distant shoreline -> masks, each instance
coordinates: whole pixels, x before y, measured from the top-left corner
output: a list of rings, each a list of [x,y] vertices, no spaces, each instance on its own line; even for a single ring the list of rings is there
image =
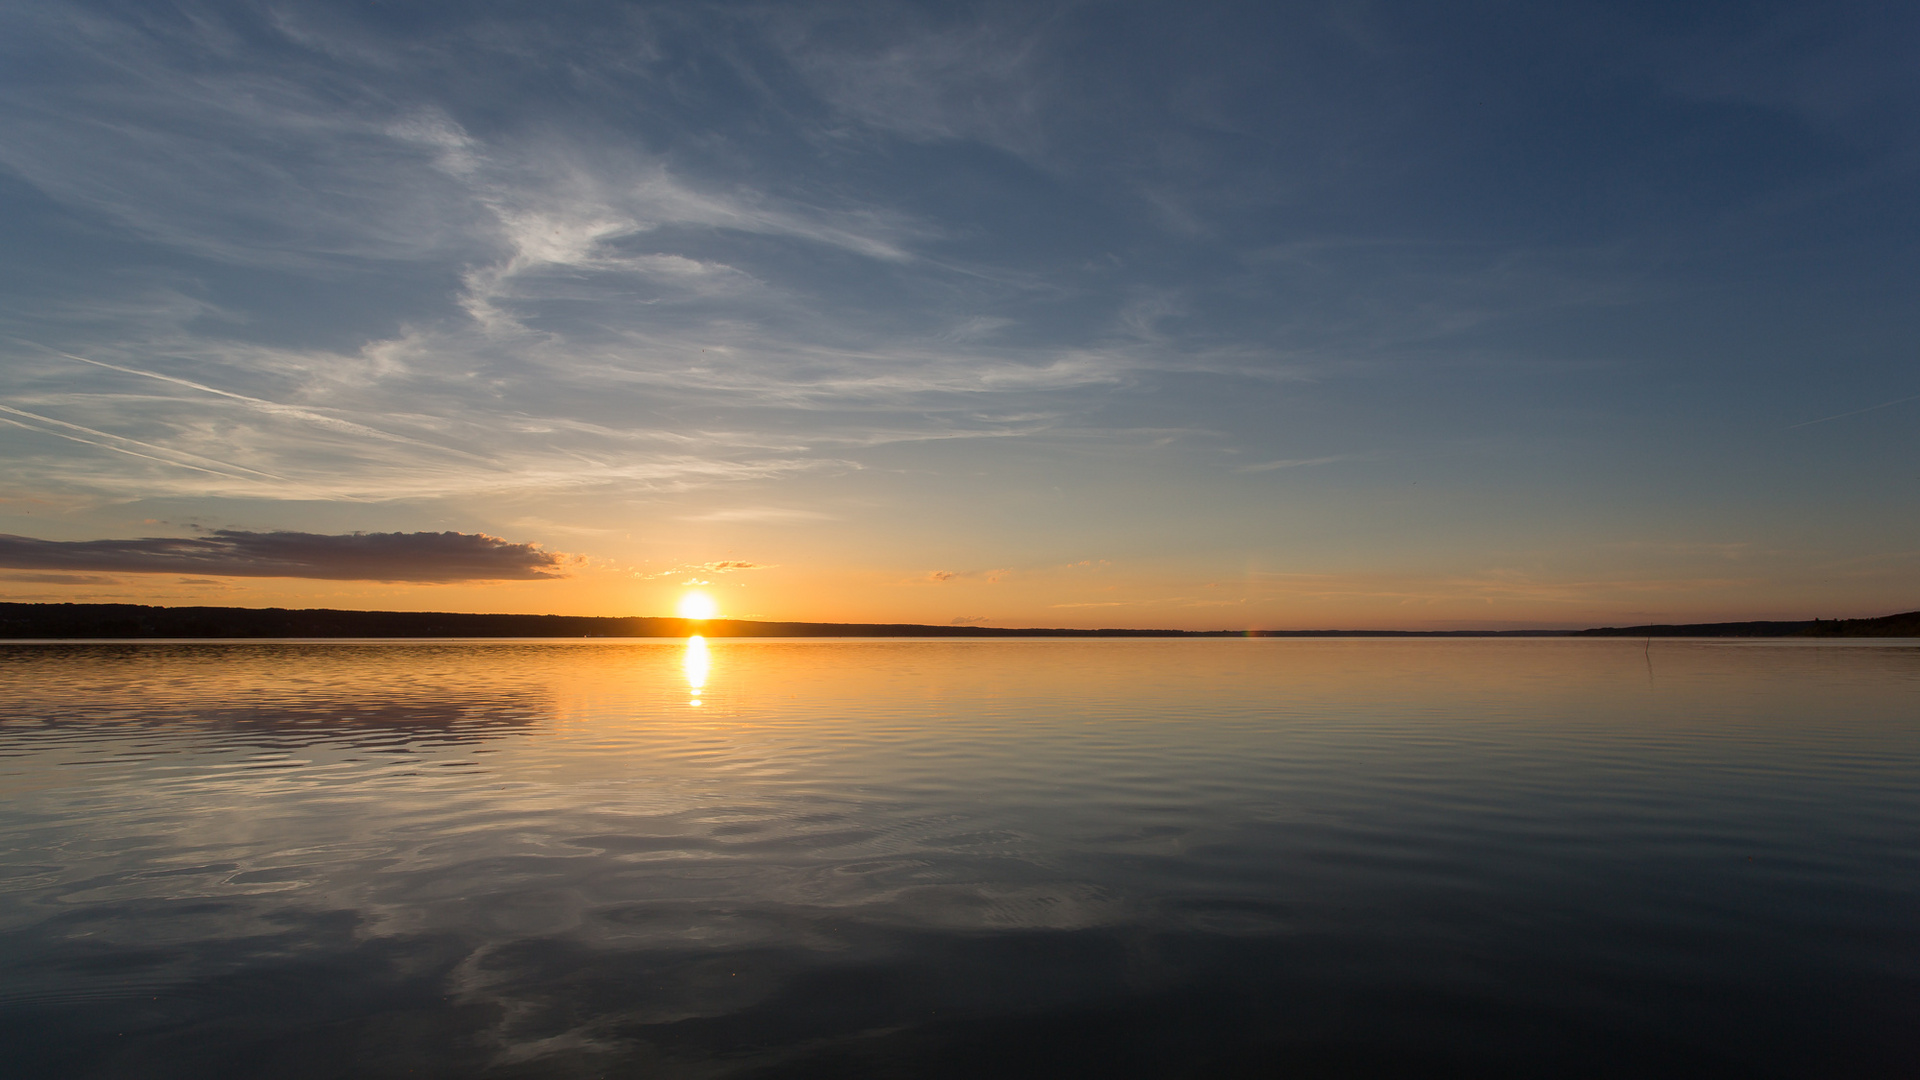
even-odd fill
[[[1574,630],[1211,630],[1020,628],[910,624],[785,622],[719,619],[697,621],[677,618],[486,614],[218,607],[165,607],[129,604],[0,603],[0,640],[39,639],[137,640],[163,638],[259,639],[275,638],[683,638],[697,633],[708,637],[1196,638],[1221,637],[1337,638],[1368,637],[1920,637],[1920,611],[1863,619],[1666,624]]]

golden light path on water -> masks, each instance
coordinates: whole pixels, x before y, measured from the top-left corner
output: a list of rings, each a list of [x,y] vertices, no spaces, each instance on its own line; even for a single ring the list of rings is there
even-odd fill
[[[710,671],[710,654],[708,644],[702,635],[693,635],[688,638],[683,659],[683,668],[691,695],[690,706],[702,705],[701,697]]]

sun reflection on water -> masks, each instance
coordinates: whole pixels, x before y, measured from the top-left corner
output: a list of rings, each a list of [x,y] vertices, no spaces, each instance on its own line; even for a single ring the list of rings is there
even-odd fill
[[[702,705],[701,697],[710,669],[710,658],[708,644],[702,635],[693,635],[688,638],[683,661],[683,666],[691,695],[690,706]]]

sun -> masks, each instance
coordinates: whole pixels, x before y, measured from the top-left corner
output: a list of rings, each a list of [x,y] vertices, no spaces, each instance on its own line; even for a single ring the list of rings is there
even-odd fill
[[[717,610],[717,606],[712,598],[703,593],[693,592],[682,597],[677,608],[679,616],[684,619],[695,620],[705,620],[713,618]]]

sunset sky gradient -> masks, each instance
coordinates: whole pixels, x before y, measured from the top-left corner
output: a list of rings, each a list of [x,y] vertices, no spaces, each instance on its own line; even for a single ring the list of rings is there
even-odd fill
[[[1180,628],[1533,627],[1880,614],[1920,607],[1920,302],[1920,6],[1786,3],[181,3],[17,0],[0,9],[0,599],[659,615],[699,587],[731,618]]]

